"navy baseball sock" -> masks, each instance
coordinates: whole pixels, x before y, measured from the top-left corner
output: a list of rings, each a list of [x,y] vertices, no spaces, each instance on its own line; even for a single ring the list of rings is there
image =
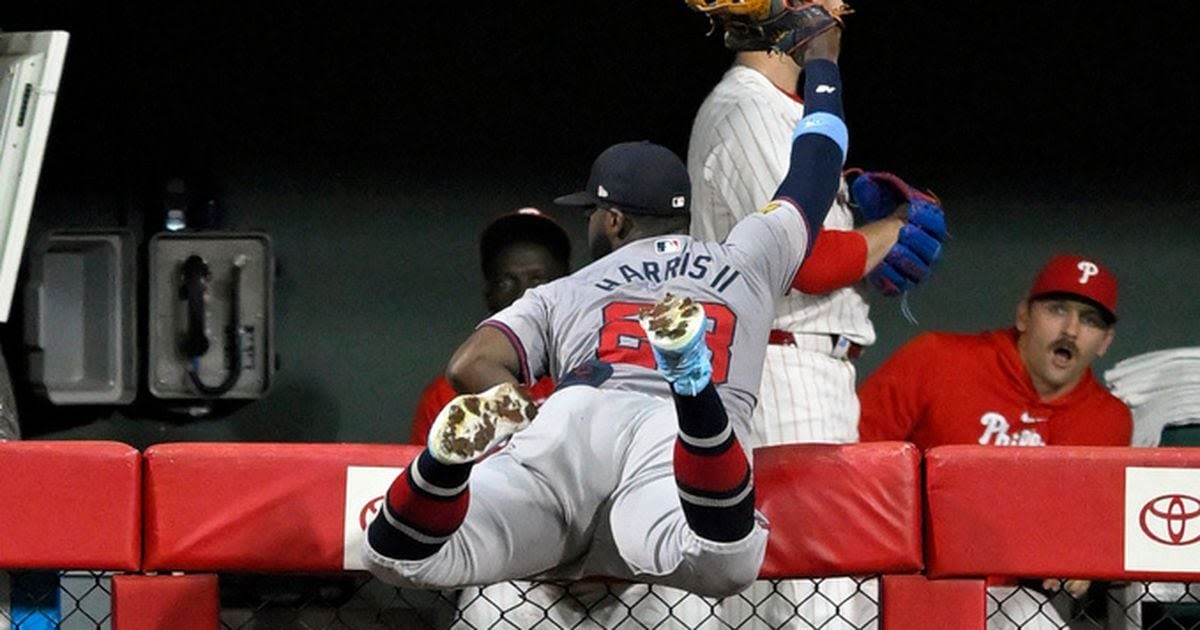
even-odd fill
[[[473,464],[444,464],[437,461],[426,449],[391,485],[384,502],[384,507],[368,528],[367,535],[370,547],[379,554],[392,559],[415,560],[427,558],[438,551],[464,521],[469,502],[468,479]]]
[[[674,450],[674,472],[685,518],[695,534],[710,540],[724,542],[740,540],[751,532],[754,524],[754,492],[750,466],[728,420],[724,406],[714,386],[710,383],[694,396],[673,395],[679,421],[679,431]]]

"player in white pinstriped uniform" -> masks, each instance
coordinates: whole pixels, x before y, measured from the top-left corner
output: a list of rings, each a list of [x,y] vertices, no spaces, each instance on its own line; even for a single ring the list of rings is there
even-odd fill
[[[753,416],[751,444],[758,446],[796,442],[858,442],[859,403],[855,394],[856,374],[852,359],[876,338],[860,279],[884,257],[897,240],[903,220],[894,216],[856,229],[844,181],[822,227],[865,244],[865,259],[860,245],[856,256],[846,256],[844,247],[834,247],[833,254],[849,260],[835,262],[833,266],[858,265],[840,274],[848,284],[832,287],[828,280],[817,283],[825,292],[809,293],[793,290],[777,302],[771,340],[765,360],[759,400]],[[788,170],[790,149],[786,133],[805,114],[803,105],[795,92],[801,69],[789,57],[762,52],[739,52],[730,68],[701,105],[692,128],[687,161],[693,192],[691,235],[701,239],[722,240],[739,220],[768,200]],[[820,586],[820,593],[836,601],[852,599],[839,610],[820,595],[814,596],[811,581],[788,582],[779,587],[792,602],[806,602],[798,611],[809,622],[824,628],[842,627],[838,615],[852,619],[855,628],[875,614],[875,606],[856,593],[853,581],[825,580]],[[774,627],[782,626],[795,610],[791,606],[759,607],[757,612]],[[756,601],[770,595],[770,584],[755,584],[749,598]],[[720,615],[738,619],[741,613],[730,610]],[[721,609],[737,606],[737,599],[721,604]]]
[[[789,150],[786,133],[803,116],[804,108],[794,94],[800,68],[786,57],[759,52],[740,52],[734,64],[702,104],[693,125],[687,160],[693,186],[692,235],[720,241],[736,222],[768,200],[788,168]],[[855,390],[855,369],[847,356],[875,342],[875,332],[868,315],[868,304],[859,285],[849,285],[818,295],[792,291],[777,303],[774,328],[792,335],[796,345],[782,344],[778,333],[768,351],[761,393],[755,415],[756,445],[796,442],[856,442],[859,409]],[[900,220],[886,224],[865,226],[868,246],[867,264],[878,262],[897,239]],[[843,186],[823,225],[828,230],[854,230],[854,218]],[[870,230],[887,232],[875,239]],[[836,338],[845,339],[839,349]]]

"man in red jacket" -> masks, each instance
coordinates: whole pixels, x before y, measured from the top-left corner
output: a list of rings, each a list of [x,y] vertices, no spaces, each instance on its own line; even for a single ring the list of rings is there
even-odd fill
[[[945,444],[975,444],[1009,446],[1074,445],[1129,445],[1132,427],[1130,410],[1096,381],[1090,364],[1107,351],[1115,333],[1117,281],[1108,269],[1085,257],[1061,255],[1054,257],[1039,274],[1028,297],[1018,305],[1015,327],[972,335],[941,333],[924,333],[902,347],[864,381],[858,392],[862,405],[859,429],[862,440],[906,440],[923,449]]]
[[[485,283],[485,299],[489,313],[494,313],[508,306],[527,290],[565,275],[570,271],[570,242],[567,233],[554,219],[534,208],[523,208],[496,218],[486,227],[480,238],[480,260]],[[410,432],[410,443],[424,447],[431,424],[443,407],[458,394],[441,375],[426,386],[418,402]],[[553,391],[555,383],[548,377],[536,382],[529,392],[538,404]]]
[[[944,444],[972,444],[1004,446],[1081,445],[1129,446],[1132,432],[1131,410],[1096,381],[1090,364],[1105,353],[1115,336],[1117,281],[1110,271],[1086,256],[1057,255],[1040,271],[1027,298],[1018,305],[1015,327],[976,334],[923,333],[902,347],[865,380],[857,392],[861,403],[859,430],[861,441],[899,440],[912,442],[923,450]],[[991,580],[988,629],[1062,627],[1054,609],[1036,592],[1013,589],[1013,580]],[[1074,596],[1087,589],[1087,581],[1069,580],[1062,585]],[[1045,580],[1045,588],[1057,591],[1060,580]]]

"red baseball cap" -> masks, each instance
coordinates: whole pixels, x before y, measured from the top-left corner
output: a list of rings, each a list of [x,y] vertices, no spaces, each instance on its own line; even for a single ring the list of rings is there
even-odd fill
[[[506,247],[516,242],[528,242],[544,246],[558,262],[569,268],[571,252],[570,240],[564,228],[551,216],[533,207],[525,207],[495,218],[482,232],[480,240],[480,258],[482,268],[486,274],[496,256]]]
[[[1079,297],[1101,308],[1110,323],[1116,321],[1116,307],[1118,288],[1117,280],[1111,272],[1093,259],[1076,255],[1060,255],[1053,257],[1039,273],[1036,278],[1029,294],[1031,300],[1051,294],[1064,294]]]

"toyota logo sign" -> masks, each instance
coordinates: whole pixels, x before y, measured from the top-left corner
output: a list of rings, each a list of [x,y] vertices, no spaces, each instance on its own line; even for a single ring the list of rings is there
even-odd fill
[[[371,521],[382,507],[384,496],[378,496],[366,503],[361,510],[359,517],[359,522],[361,529],[365,531]]]
[[[1146,536],[1159,543],[1174,546],[1190,545],[1200,540],[1200,522],[1194,522],[1200,515],[1200,499],[1186,494],[1168,494],[1156,497],[1145,503],[1140,512],[1139,519],[1141,529]]]

